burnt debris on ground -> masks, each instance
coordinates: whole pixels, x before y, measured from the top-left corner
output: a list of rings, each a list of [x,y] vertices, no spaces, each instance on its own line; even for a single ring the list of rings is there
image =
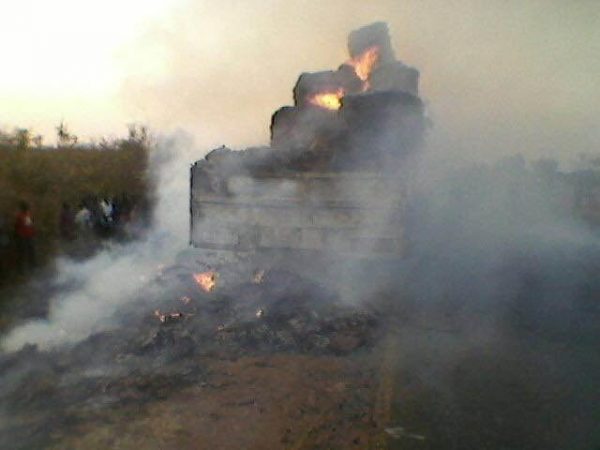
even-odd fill
[[[0,356],[0,403],[6,407],[13,419],[0,426],[5,445],[23,431],[17,420],[27,417],[27,437],[25,446],[49,441],[51,429],[66,431],[84,417],[89,418],[117,405],[141,404],[165,398],[187,386],[204,382],[208,377],[205,360],[230,360],[253,355],[284,353],[339,356],[369,348],[378,340],[380,315],[373,308],[344,305],[333,291],[308,279],[284,270],[258,270],[243,278],[233,268],[223,267],[210,269],[221,275],[215,288],[207,292],[198,284],[196,275],[205,268],[180,265],[161,270],[140,296],[111,318],[112,326],[73,345],[43,351],[30,344],[17,352]]]

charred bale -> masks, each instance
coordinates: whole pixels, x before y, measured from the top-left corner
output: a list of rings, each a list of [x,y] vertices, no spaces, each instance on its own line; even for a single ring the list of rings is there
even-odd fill
[[[404,92],[377,92],[345,97],[341,112],[341,116],[348,131],[343,140],[343,144],[339,145],[332,164],[334,170],[371,170],[376,171],[395,170],[403,160],[418,151],[423,141],[427,124],[422,101],[417,97]]]
[[[344,131],[344,126],[337,112],[313,106],[308,106],[303,108],[293,107],[282,108],[273,115],[271,123],[271,144],[278,158],[287,169],[296,170],[317,170],[323,159],[329,159],[323,152],[338,135]]]
[[[337,71],[327,71],[311,73],[302,73],[298,79],[293,90],[294,106],[303,107],[310,106],[312,97],[318,94],[325,93],[335,93],[341,90],[344,94],[361,92],[362,87],[362,83],[351,66],[344,64],[339,67]]]
[[[387,24],[384,22],[375,22],[375,23],[365,26],[351,32],[348,38],[348,49],[350,55],[353,59],[373,47],[379,47],[380,63],[385,63],[395,61],[395,57],[390,38]]]
[[[369,80],[372,91],[401,91],[409,93],[418,97],[419,79],[419,71],[399,61],[395,61],[385,64],[381,64],[374,68]]]

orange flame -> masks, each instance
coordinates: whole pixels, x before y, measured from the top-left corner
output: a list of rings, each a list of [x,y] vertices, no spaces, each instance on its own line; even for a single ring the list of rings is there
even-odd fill
[[[215,271],[208,271],[206,272],[198,273],[193,275],[194,278],[198,285],[206,292],[211,292],[216,286],[216,282],[218,275]]]
[[[379,60],[380,56],[380,51],[377,46],[373,46],[364,51],[363,53],[350,60],[347,64],[351,65],[353,67],[358,78],[365,82],[367,81],[374,67]]]
[[[309,102],[314,105],[323,108],[331,110],[336,110],[340,109],[342,105],[341,100],[344,95],[344,91],[341,87],[337,91],[333,92],[325,92],[316,94],[309,99]]]

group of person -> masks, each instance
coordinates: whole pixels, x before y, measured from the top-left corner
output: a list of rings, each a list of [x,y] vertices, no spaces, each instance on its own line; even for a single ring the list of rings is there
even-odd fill
[[[89,196],[81,201],[78,208],[74,210],[67,202],[63,203],[58,219],[58,229],[63,252],[72,256],[89,256],[98,248],[95,244],[106,238],[122,238],[126,239],[135,237],[139,222],[136,218],[135,204],[125,194],[117,198]],[[24,201],[20,201],[12,226],[6,218],[0,215],[0,273],[14,266],[20,272],[28,272],[37,266],[36,244],[35,246],[37,232],[32,211],[30,205]]]
[[[75,211],[67,202],[63,203],[59,219],[59,232],[60,236],[63,241],[70,241],[82,236],[87,237],[94,235],[101,238],[114,236],[120,233],[127,234],[128,230],[128,224],[130,224],[134,214],[134,208],[132,202],[124,195],[118,198],[103,197],[99,198],[95,197],[88,197],[81,201],[78,208]]]

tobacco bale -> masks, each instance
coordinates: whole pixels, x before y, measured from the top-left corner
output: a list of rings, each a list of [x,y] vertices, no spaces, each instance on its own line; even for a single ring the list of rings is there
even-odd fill
[[[271,145],[275,148],[278,162],[287,168],[297,163],[299,158],[304,158],[316,148],[318,143],[326,143],[330,141],[343,131],[343,126],[336,111],[314,106],[309,103],[302,107],[288,107],[282,108],[275,112],[271,121]],[[307,169],[313,169],[315,164],[308,164]]]
[[[354,58],[363,53],[370,48],[374,46],[378,46],[380,53],[380,62],[385,63],[395,60],[394,52],[391,43],[388,26],[385,22],[376,22],[360,28],[351,32],[348,37],[348,48],[350,56]]]
[[[298,108],[289,106],[286,106],[279,109],[272,114],[270,127],[271,139],[271,146],[275,148],[282,148],[289,145],[294,139],[294,129],[296,125],[298,112],[299,112]]]
[[[229,195],[227,181],[230,176],[235,174],[252,172],[270,171],[280,166],[280,155],[273,151],[273,148],[264,146],[247,148],[243,150],[233,150],[225,146],[222,146],[209,152],[203,160],[198,161],[191,167],[194,174],[193,179],[204,192],[209,192]]]
[[[406,65],[398,60],[384,64],[379,64],[372,72],[369,79],[371,90],[376,91],[401,91],[409,93],[418,97],[419,79],[419,71],[412,67]]]
[[[344,94],[351,94],[360,92],[362,89],[362,82],[357,76],[353,67],[347,64],[342,64],[336,71],[308,72],[302,73],[299,77],[293,90],[294,105],[301,108],[311,105],[309,101],[312,96],[322,93],[334,93],[342,90]]]
[[[339,86],[343,88],[345,94],[352,94],[361,92],[363,88],[363,82],[357,75],[354,67],[344,62],[338,69],[335,73],[335,77],[337,82]]]
[[[294,105],[300,107],[305,107],[310,105],[309,101],[310,97],[316,94],[326,92],[335,92],[342,87],[339,83],[338,77],[335,71],[321,71],[323,72],[307,73],[302,73],[299,77],[293,90]]]
[[[417,152],[422,144],[427,126],[423,102],[417,97],[406,92],[395,91],[391,92],[374,92],[345,97],[341,112],[341,116],[348,131],[332,162],[332,170],[354,170],[359,169],[379,171],[384,170],[395,171],[405,158]]]

